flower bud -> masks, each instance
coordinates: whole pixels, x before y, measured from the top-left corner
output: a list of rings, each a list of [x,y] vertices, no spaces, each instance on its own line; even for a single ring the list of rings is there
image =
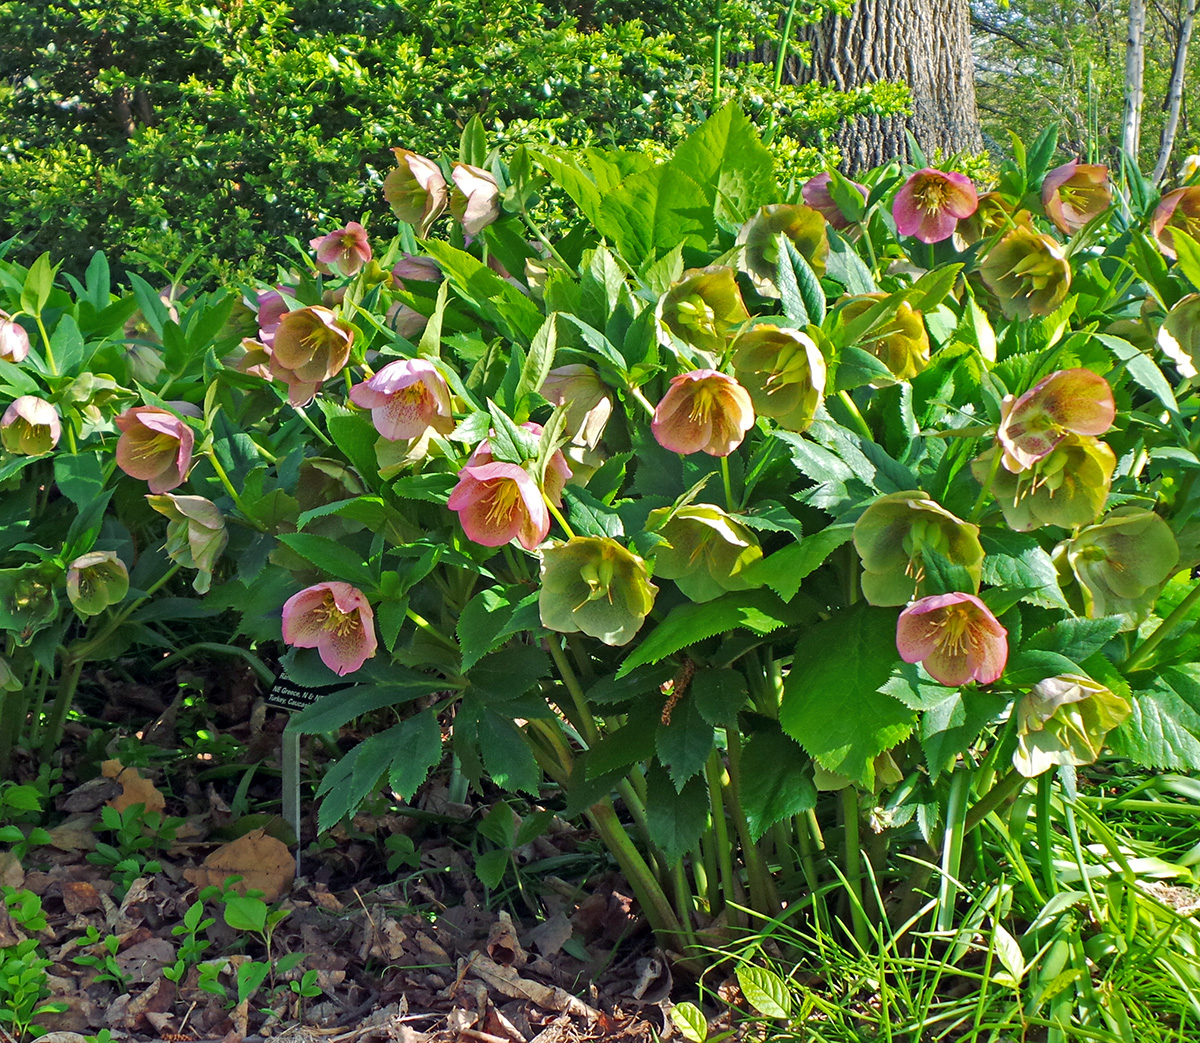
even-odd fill
[[[0,360],[16,363],[20,363],[28,356],[31,346],[28,334],[22,326],[14,318],[0,309]]]
[[[501,212],[499,188],[494,177],[486,170],[464,163],[456,163],[451,171],[455,188],[451,191],[450,208],[453,215],[461,224],[466,235],[475,236],[499,218]]]

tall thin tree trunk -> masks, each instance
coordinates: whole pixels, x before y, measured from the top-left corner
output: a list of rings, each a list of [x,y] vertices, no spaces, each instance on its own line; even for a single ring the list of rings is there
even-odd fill
[[[1179,125],[1186,71],[1187,54],[1193,29],[1197,0],[1186,0],[1178,31],[1176,52],[1166,100],[1167,118],[1163,129],[1158,159],[1150,179],[1156,184],[1161,181],[1168,165]]]
[[[1144,99],[1143,75],[1144,69],[1146,5],[1145,0],[1129,0],[1128,31],[1126,47],[1124,112],[1122,126],[1122,148],[1132,159],[1137,160],[1140,141],[1141,118]]]

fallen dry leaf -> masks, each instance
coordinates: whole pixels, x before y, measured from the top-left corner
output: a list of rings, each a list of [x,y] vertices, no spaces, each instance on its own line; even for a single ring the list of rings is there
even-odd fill
[[[251,889],[263,891],[263,900],[269,903],[277,900],[290,889],[295,875],[295,861],[288,846],[258,828],[210,853],[199,868],[184,870],[183,875],[191,883],[201,888],[212,885],[224,887],[230,876],[242,876],[242,881],[234,886],[241,893]]]
[[[165,798],[151,780],[142,777],[136,768],[125,768],[119,760],[113,759],[102,762],[101,771],[104,777],[114,779],[122,785],[122,792],[107,802],[109,806],[121,813],[135,804],[143,804],[146,812],[161,812],[165,810]]]
[[[91,883],[87,881],[72,881],[68,880],[62,882],[61,887],[62,898],[67,913],[73,916],[78,914],[92,911],[101,908],[101,900],[97,888]]]

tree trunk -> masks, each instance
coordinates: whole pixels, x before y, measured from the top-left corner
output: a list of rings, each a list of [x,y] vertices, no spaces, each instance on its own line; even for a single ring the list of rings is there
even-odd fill
[[[1129,0],[1128,33],[1126,48],[1124,114],[1122,124],[1122,149],[1137,163],[1140,140],[1141,119],[1144,97],[1143,73],[1144,69],[1146,5],[1144,0]]]
[[[1196,11],[1196,0],[1185,0],[1181,20],[1177,27],[1177,45],[1166,102],[1167,117],[1163,128],[1159,154],[1151,179],[1156,185],[1162,180],[1169,162],[1179,124],[1182,102],[1188,50]]]
[[[859,116],[838,132],[836,142],[843,155],[843,167],[849,172],[863,170],[908,154],[905,128],[911,130],[926,154],[983,151],[983,143],[976,103],[968,1],[964,0],[859,0],[847,18],[832,16],[799,32],[799,39],[812,47],[812,64],[802,67],[795,58],[788,59],[791,82],[817,81],[847,91],[879,81],[901,81],[909,85],[912,101],[912,116]]]

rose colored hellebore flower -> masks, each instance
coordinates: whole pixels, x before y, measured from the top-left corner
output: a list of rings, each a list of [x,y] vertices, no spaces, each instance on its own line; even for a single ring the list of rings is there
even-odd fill
[[[14,363],[19,363],[27,357],[31,346],[28,334],[25,330],[14,318],[0,309],[0,359]]]
[[[979,204],[976,191],[971,181],[961,173],[925,168],[911,175],[894,198],[892,212],[900,235],[913,236],[924,243],[934,243],[951,237],[959,220],[972,216]]]
[[[24,395],[14,400],[6,409],[0,421],[0,440],[7,451],[19,455],[37,456],[51,451],[57,444],[61,435],[61,425],[58,412],[52,404],[36,396]]]
[[[822,172],[806,182],[802,188],[802,197],[805,204],[823,215],[833,228],[840,230],[850,227],[855,221],[845,213],[833,197],[830,187],[833,178],[830,172]],[[867,187],[859,183],[842,179],[852,192],[860,197],[860,208],[865,206],[869,193]]]
[[[459,481],[449,496],[447,506],[458,513],[461,526],[468,539],[483,546],[502,547],[515,538],[527,550],[533,550],[547,537],[550,525],[550,516],[541,492],[528,472],[516,463],[490,462],[479,465],[468,465],[458,472]]]
[[[284,643],[301,648],[316,648],[324,664],[340,676],[354,672],[376,653],[377,643],[373,621],[374,615],[369,603],[361,591],[346,582],[330,581],[311,586],[292,596],[283,607],[282,631]]]
[[[550,369],[539,393],[553,406],[566,406],[566,430],[572,443],[593,449],[598,445],[613,408],[613,400],[608,388],[595,370],[578,363]]]
[[[67,578],[67,592],[70,602],[81,616],[92,616],[122,601],[128,593],[129,581],[127,568],[113,551],[92,551],[77,558],[68,565]]]
[[[147,481],[152,493],[164,493],[182,484],[191,465],[195,434],[183,420],[171,413],[153,406],[139,406],[128,409],[114,420],[121,433],[116,446],[116,457],[119,468],[132,477]]]
[[[652,511],[646,524],[647,531],[657,531],[667,542],[655,550],[655,574],[662,578],[673,579],[680,590],[694,602],[706,602],[728,591],[749,589],[753,585],[741,573],[763,558],[757,538],[747,527],[729,516],[719,507],[709,504],[690,504],[671,513],[671,507]]]
[[[1018,398],[1006,397],[1001,408],[1001,419],[997,432],[997,440],[1003,451],[1003,464],[1011,473],[1026,470],[1047,455],[1069,434],[1097,436],[1109,430],[1115,418],[1115,403],[1110,386],[1105,378],[1085,368],[1055,371]]]
[[[948,686],[959,686],[972,679],[984,685],[992,683],[1002,675],[1007,658],[1007,631],[978,597],[964,593],[949,593],[922,598],[909,606],[900,614],[897,627],[897,647],[903,660],[910,663],[921,663],[934,679]]]
[[[343,276],[354,276],[373,256],[366,229],[358,222],[350,222],[347,226],[310,240],[310,247],[314,249],[317,262],[322,265],[336,267]]]
[[[372,421],[377,431],[386,439],[394,441],[419,437],[430,427],[441,434],[448,434],[455,426],[451,411],[450,392],[444,379],[432,363],[424,359],[404,359],[388,363],[366,382],[353,386],[349,397],[356,404],[371,411]]]
[[[341,371],[348,361],[354,336],[353,329],[328,309],[321,306],[312,306],[287,312],[275,330],[270,359],[271,376],[288,383],[288,398],[290,403],[297,406],[307,404],[324,382]]]
[[[767,204],[739,228],[735,245],[744,247],[740,255],[739,269],[747,274],[758,293],[765,297],[780,298],[781,292],[777,285],[779,254],[778,236],[782,234],[811,266],[818,277],[824,274],[829,247],[826,232],[827,222],[821,213],[809,206],[801,204]]]
[[[636,634],[653,605],[658,588],[650,580],[644,561],[610,538],[574,537],[565,544],[547,548],[543,553],[539,599],[539,613],[543,627],[562,633],[582,632],[611,646],[626,645]]]
[[[1049,236],[1037,232],[1027,224],[1018,223],[1016,227],[1002,238],[988,253],[980,267],[980,274],[985,284],[996,296],[1006,317],[1024,319],[1051,314],[1064,302],[1071,284],[1071,269],[1061,245]]]
[[[721,264],[700,269],[689,269],[660,297],[655,310],[656,327],[659,344],[670,347],[671,336],[716,358],[725,350],[731,329],[750,319],[736,282],[734,270]]]
[[[392,148],[398,166],[387,175],[383,184],[383,195],[398,218],[414,226],[419,236],[426,237],[433,223],[445,208],[447,200],[447,188],[441,169],[434,161],[402,148]]]
[[[501,212],[499,188],[495,179],[489,172],[478,167],[459,162],[453,165],[452,178],[455,188],[451,191],[450,206],[452,214],[461,224],[466,235],[475,236],[499,218]]]
[[[1177,229],[1195,240],[1200,241],[1200,185],[1172,190],[1164,195],[1151,220],[1151,231],[1159,243],[1162,253],[1173,259],[1177,256],[1173,243],[1173,230]]]
[[[1046,214],[1062,233],[1069,235],[1078,231],[1110,206],[1112,197],[1109,185],[1109,172],[1107,166],[1092,164],[1081,164],[1075,159],[1047,173],[1042,183],[1042,201]]]
[[[746,388],[756,414],[774,418],[782,428],[801,433],[811,425],[816,410],[823,400],[827,373],[825,361],[816,343],[805,332],[762,324],[742,334],[737,340],[732,362],[736,378]]]
[[[1129,700],[1118,696],[1105,686],[1084,675],[1062,674],[1039,682],[1016,705],[1018,746],[1013,755],[1014,767],[1025,777],[1033,777],[1057,765],[1084,765],[1094,763],[1102,752],[1107,735],[1128,717],[1132,708]]]
[[[441,269],[433,259],[418,255],[402,254],[394,266],[391,273],[393,281],[402,289],[408,281],[423,282],[441,282],[443,275]]]
[[[686,454],[702,451],[713,456],[726,456],[739,446],[754,422],[753,406],[749,393],[732,377],[712,370],[700,369],[672,378],[668,391],[657,405],[652,423],[652,432],[659,444],[670,451]]]
[[[213,567],[229,541],[223,515],[212,501],[200,496],[167,494],[163,495],[147,495],[146,499],[153,509],[168,518],[166,551],[169,558],[186,568],[193,568],[198,571],[192,585],[197,593],[205,594],[210,589]]]
[[[568,479],[572,477],[572,471],[562,451],[557,449],[548,460],[542,480],[544,495],[557,507],[562,505],[562,491]],[[494,458],[489,441],[485,438],[473,451],[467,462],[467,467],[475,467],[494,462]],[[522,429],[529,431],[536,439],[540,439],[543,433],[543,426],[530,420],[521,425]]]

